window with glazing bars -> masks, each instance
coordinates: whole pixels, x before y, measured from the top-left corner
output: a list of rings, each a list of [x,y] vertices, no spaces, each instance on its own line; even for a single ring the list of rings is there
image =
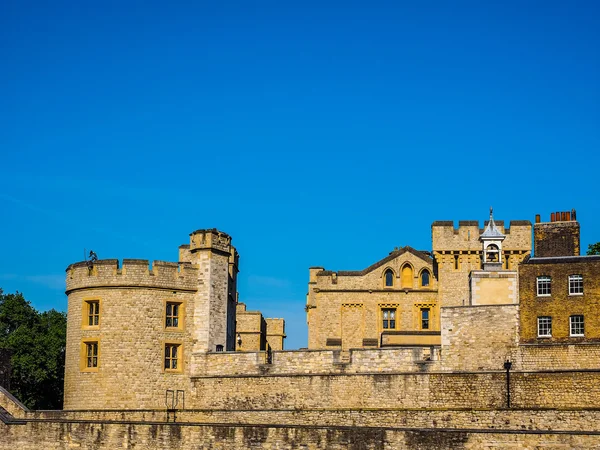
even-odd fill
[[[582,275],[575,274],[577,275],[570,275],[569,278],[569,295],[574,295],[583,294],[583,279]]]
[[[86,368],[98,368],[98,342],[87,342],[86,345]]]
[[[538,277],[537,278],[537,296],[550,296],[551,294],[551,277],[547,276],[540,276]]]
[[[179,349],[179,344],[165,344],[165,349],[164,368],[167,370],[174,370],[178,369],[178,361],[179,357],[178,353]]]
[[[584,336],[584,316],[582,315],[572,315],[574,316],[570,316],[570,336]]]
[[[98,326],[99,324],[99,301],[89,301],[87,302],[88,308],[88,325],[91,326]]]
[[[537,322],[538,320],[538,337],[551,337],[552,335],[552,318],[548,316],[541,316],[543,317],[538,317]]]
[[[383,329],[395,329],[396,320],[395,319],[396,309],[383,309],[382,312],[382,323]]]
[[[180,304],[172,302],[167,302],[166,307],[166,327],[179,327],[179,310]]]

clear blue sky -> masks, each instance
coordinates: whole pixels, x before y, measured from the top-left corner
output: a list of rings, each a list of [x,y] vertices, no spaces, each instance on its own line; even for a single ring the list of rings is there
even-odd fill
[[[397,245],[430,250],[430,225],[433,220],[485,220],[492,204],[497,220],[532,220],[537,212],[547,220],[551,211],[577,209],[582,228],[582,247],[600,240],[599,176],[600,112],[600,3],[579,1],[433,2],[35,2],[5,0],[0,4],[0,234],[0,286],[7,292],[21,291],[38,309],[66,309],[64,270],[71,263],[83,259],[83,248],[96,250],[100,258],[177,260],[177,249],[194,229],[216,227],[230,234],[241,255],[240,299],[268,316],[286,318],[289,349],[306,346],[305,303],[309,266],[319,265],[332,270],[359,270],[386,256]]]

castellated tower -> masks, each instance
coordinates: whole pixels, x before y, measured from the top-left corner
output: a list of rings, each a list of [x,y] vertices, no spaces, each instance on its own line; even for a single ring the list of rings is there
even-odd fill
[[[479,221],[459,221],[459,226],[455,229],[452,221],[435,221],[432,225],[432,244],[439,282],[439,294],[440,306],[460,306],[468,304],[469,299],[470,272],[483,269],[492,268],[510,270],[516,270],[518,265],[531,251],[531,241],[532,227],[530,221],[510,221],[510,228],[505,228],[504,221],[500,220],[493,221],[490,213],[491,220],[484,223],[484,228],[479,228]],[[485,233],[488,229],[491,221],[498,236],[487,236]]]
[[[236,289],[239,256],[226,233],[211,229],[191,232],[189,245],[182,245],[179,250],[179,262],[154,261],[150,268],[148,260],[124,259],[121,266],[117,259],[86,261],[73,264],[67,268],[67,287],[68,305],[64,409],[165,408],[165,391],[174,391],[180,403],[186,394],[190,398],[191,354],[234,350]]]

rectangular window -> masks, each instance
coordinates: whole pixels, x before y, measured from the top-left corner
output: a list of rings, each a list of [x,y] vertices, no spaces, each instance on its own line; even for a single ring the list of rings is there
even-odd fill
[[[584,336],[584,315],[574,315],[570,317],[570,336],[577,337],[577,336],[582,337]]]
[[[95,300],[93,301],[87,301],[88,313],[87,311],[88,319],[88,326],[98,326],[99,324],[99,309],[100,305],[99,301]]]
[[[580,275],[570,275],[569,278],[569,295],[582,295],[583,293],[583,277]]]
[[[98,368],[98,341],[94,342],[85,342],[86,356],[86,368],[90,369],[91,368]]]
[[[548,316],[544,316],[542,317],[538,317],[537,322],[538,320],[538,337],[551,337],[552,335],[552,318]]]
[[[164,349],[164,367],[165,371],[181,371],[182,367],[181,354],[181,344],[171,343],[166,343]]]
[[[395,329],[396,322],[395,317],[396,313],[396,309],[382,309],[382,323],[383,329]]]
[[[537,278],[537,296],[550,296],[551,294],[551,277],[547,276],[540,276],[538,277]]]
[[[429,329],[430,319],[430,309],[428,308],[421,308],[421,329],[425,330]]]
[[[168,302],[166,304],[166,321],[165,326],[170,327],[179,328],[179,315],[180,303]]]

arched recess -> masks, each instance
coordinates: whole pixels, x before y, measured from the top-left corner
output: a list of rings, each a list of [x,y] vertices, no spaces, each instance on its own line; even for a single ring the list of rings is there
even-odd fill
[[[420,282],[420,286],[423,287],[429,287],[431,284],[431,272],[427,269],[423,269],[420,274],[419,280]]]
[[[413,269],[411,265],[407,263],[402,267],[401,274],[401,286],[404,288],[412,288],[413,286]]]
[[[395,275],[392,269],[391,268],[387,268],[384,272],[384,277],[383,275],[384,281],[384,286],[387,287],[393,287],[394,285],[394,281]]]

